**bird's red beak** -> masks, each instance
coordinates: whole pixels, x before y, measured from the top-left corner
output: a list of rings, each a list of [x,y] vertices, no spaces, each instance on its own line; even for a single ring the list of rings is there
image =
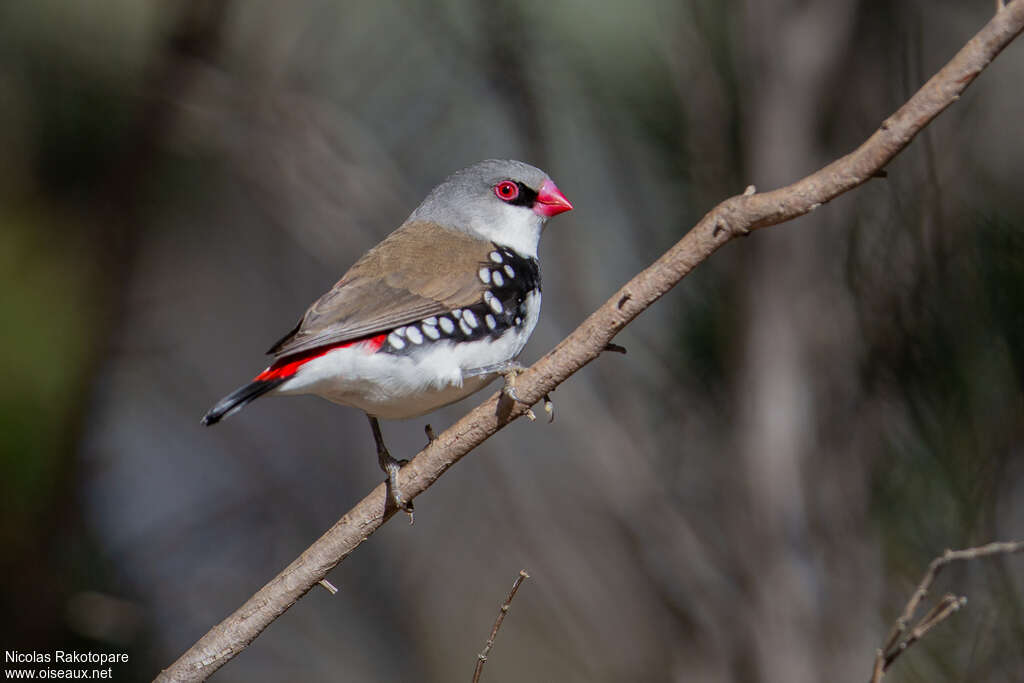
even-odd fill
[[[535,202],[532,208],[535,213],[544,217],[548,218],[573,209],[572,205],[551,180],[547,179],[543,183],[540,188]]]

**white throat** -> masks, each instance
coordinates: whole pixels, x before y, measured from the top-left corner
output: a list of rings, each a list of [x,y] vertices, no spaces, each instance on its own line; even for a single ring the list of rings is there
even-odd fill
[[[521,255],[527,257],[537,258],[538,243],[546,220],[531,211],[514,210],[506,212],[499,224],[492,220],[488,220],[482,217],[473,219],[469,227],[471,232],[499,245],[509,247]]]

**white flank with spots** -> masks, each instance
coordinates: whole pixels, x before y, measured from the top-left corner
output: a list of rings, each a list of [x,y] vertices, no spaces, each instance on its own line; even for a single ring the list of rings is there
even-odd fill
[[[402,356],[384,352],[368,353],[366,345],[360,344],[333,350],[304,364],[295,375],[272,393],[278,394],[316,394],[334,402],[359,408],[374,416],[391,419],[407,418],[421,415],[458,400],[484,387],[495,378],[496,374],[472,375],[474,370],[497,365],[517,357],[536,324],[540,308],[540,293],[531,293],[524,302],[525,314],[522,326],[507,331],[495,339],[488,338],[471,342],[442,341],[417,347]],[[454,330],[452,321],[445,316],[438,318],[440,328],[445,329],[445,321]],[[404,346],[405,342],[392,333],[387,339],[396,349],[395,339]]]

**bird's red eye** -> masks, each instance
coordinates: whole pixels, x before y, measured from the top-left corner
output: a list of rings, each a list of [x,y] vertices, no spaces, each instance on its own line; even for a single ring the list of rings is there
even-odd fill
[[[501,182],[494,186],[494,192],[499,198],[505,201],[511,201],[517,198],[519,194],[519,188],[517,184],[511,181],[506,181]]]

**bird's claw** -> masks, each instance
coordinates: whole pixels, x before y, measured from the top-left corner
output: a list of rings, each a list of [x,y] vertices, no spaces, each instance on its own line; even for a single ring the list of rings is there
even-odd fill
[[[398,473],[402,466],[410,462],[404,459],[400,460],[393,458],[390,454],[385,451],[384,455],[381,459],[381,465],[387,475],[385,482],[389,499],[396,509],[408,513],[411,525],[414,520],[414,506],[412,501],[406,501],[398,485],[397,478]]]
[[[514,401],[520,403],[524,403],[519,396],[515,388],[515,381],[517,376],[525,371],[525,367],[518,363],[508,363],[507,367],[503,368],[500,373],[504,378],[504,385],[502,389],[502,393]],[[529,417],[529,409],[528,408],[527,413]]]
[[[503,394],[516,402],[526,405],[526,402],[521,399],[515,389],[515,380],[518,375],[525,371],[525,367],[517,363],[511,363],[499,373],[504,377],[504,385],[502,389]],[[545,394],[543,398],[545,411],[548,415],[548,423],[554,422],[554,405],[548,394]],[[537,417],[531,406],[527,405],[524,414],[530,421],[536,421]]]
[[[385,445],[377,418],[367,414],[377,447],[378,462],[381,469],[387,476],[385,480],[388,500],[385,505],[386,510],[388,503],[393,504],[396,510],[402,510],[409,515],[411,525],[413,522],[413,502],[405,500],[398,485],[397,478],[398,473],[402,466],[408,463],[408,460],[398,460],[391,456]]]

